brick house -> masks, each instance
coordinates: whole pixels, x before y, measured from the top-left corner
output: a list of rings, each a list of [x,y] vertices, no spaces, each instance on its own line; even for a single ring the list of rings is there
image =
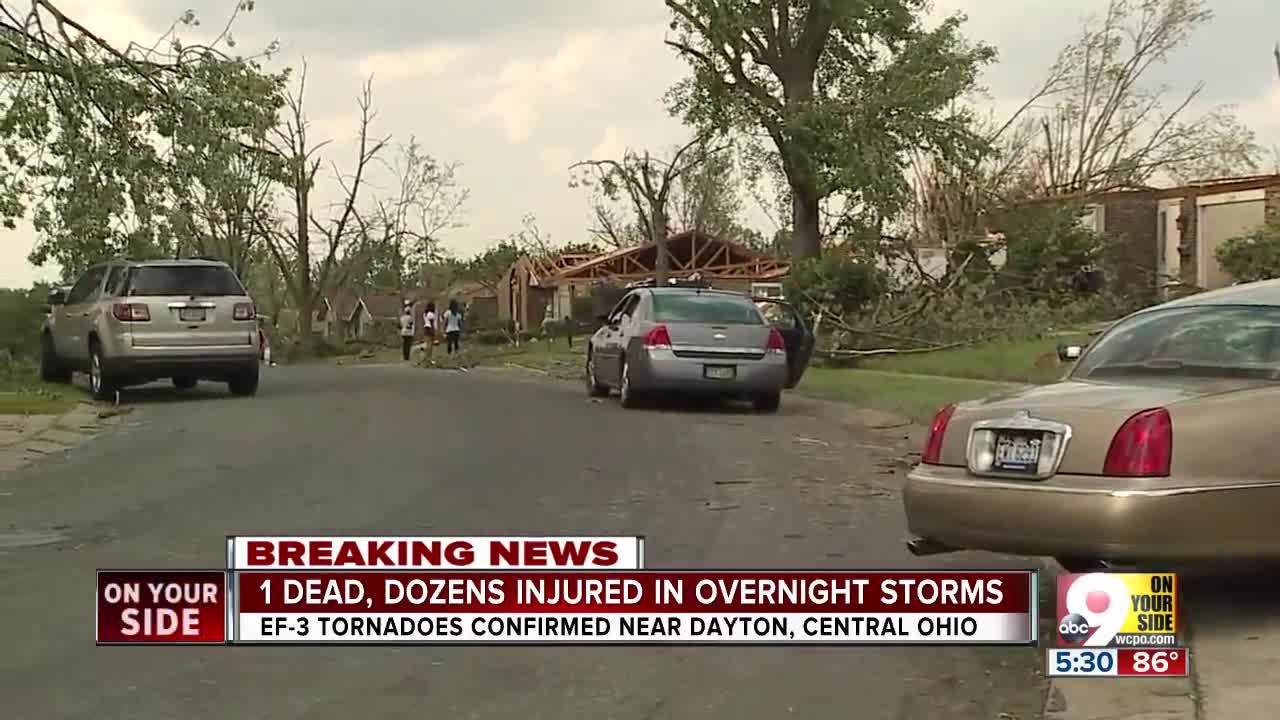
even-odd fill
[[[1114,238],[1112,259],[1120,267],[1119,285],[1159,301],[1184,288],[1215,289],[1229,285],[1234,281],[1220,269],[1213,251],[1225,241],[1254,229],[1280,211],[1280,174],[1201,181],[1177,187],[1125,189],[1063,198],[1042,199],[1035,202],[1073,201],[1083,203],[1082,223],[1094,231]]]

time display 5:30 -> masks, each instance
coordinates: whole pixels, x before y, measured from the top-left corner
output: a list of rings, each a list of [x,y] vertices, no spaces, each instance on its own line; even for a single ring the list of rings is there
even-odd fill
[[[1051,676],[1097,676],[1101,677],[1117,675],[1117,650],[1113,648],[1084,649],[1079,647],[1069,649],[1050,649],[1048,653],[1047,674]]]

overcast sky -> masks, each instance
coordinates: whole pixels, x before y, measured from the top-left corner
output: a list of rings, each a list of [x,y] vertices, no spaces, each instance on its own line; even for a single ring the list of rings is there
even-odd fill
[[[660,96],[686,69],[662,43],[668,15],[661,0],[286,0],[257,0],[255,11],[237,21],[234,34],[240,49],[260,47],[275,38],[283,47],[276,64],[296,66],[305,56],[309,68],[307,104],[316,136],[334,139],[325,157],[348,166],[354,153],[355,99],[364,78],[373,73],[377,131],[403,141],[415,134],[426,150],[441,160],[461,162],[461,180],[471,189],[465,227],[449,232],[444,244],[459,254],[472,254],[519,229],[521,217],[532,212],[555,244],[584,240],[590,217],[586,191],[569,188],[566,167],[574,160],[618,156],[628,146],[664,147],[683,141],[688,133],[664,111]],[[1183,90],[1203,79],[1205,103],[1231,103],[1267,146],[1280,142],[1280,86],[1271,49],[1280,36],[1280,3],[1273,0],[1218,0],[1215,21],[1158,74]],[[1017,106],[1085,16],[1105,8],[1105,0],[937,0],[936,13],[966,12],[968,36],[995,45],[1001,58],[983,80],[999,106]],[[223,22],[234,0],[62,0],[61,8],[116,43],[153,40],[190,6],[201,16],[205,29]],[[32,268],[25,260],[34,239],[30,227],[0,233],[0,286],[22,286],[57,273],[54,268]]]

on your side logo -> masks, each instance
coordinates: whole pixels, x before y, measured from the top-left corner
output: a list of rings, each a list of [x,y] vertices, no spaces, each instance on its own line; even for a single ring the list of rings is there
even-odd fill
[[[1129,614],[1130,592],[1124,580],[1119,577],[1105,573],[1059,575],[1057,579],[1057,592],[1058,640],[1061,645],[1094,647],[1107,646],[1123,628]]]

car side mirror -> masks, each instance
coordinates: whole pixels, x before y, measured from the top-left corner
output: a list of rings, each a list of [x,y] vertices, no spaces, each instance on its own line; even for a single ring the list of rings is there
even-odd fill
[[[65,289],[59,288],[49,292],[47,300],[48,305],[52,306],[56,306],[65,304],[67,294]]]
[[[1060,344],[1058,347],[1058,356],[1061,361],[1073,361],[1078,359],[1083,353],[1084,347],[1080,345],[1072,345]]]

